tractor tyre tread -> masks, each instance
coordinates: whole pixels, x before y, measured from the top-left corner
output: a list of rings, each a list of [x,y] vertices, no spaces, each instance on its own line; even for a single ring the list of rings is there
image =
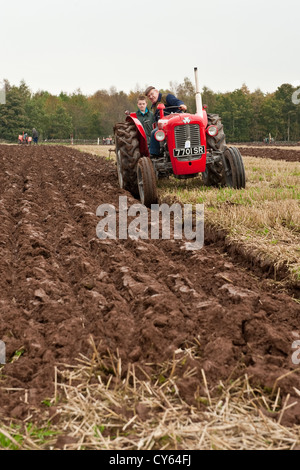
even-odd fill
[[[231,172],[230,179],[229,181],[227,177],[226,185],[235,189],[241,189],[245,188],[246,184],[245,170],[243,162],[242,157],[239,151],[236,147],[227,147],[224,153],[224,157],[226,160],[227,165],[229,164]]]
[[[157,192],[156,177],[152,162],[149,157],[142,157],[138,163],[137,171],[141,172],[143,183],[143,204],[148,207],[151,207],[151,204],[157,204]],[[140,197],[142,201],[142,199],[140,193]]]
[[[122,123],[117,123],[114,128],[116,148],[116,153],[120,152],[121,165],[121,169],[117,171],[122,171],[123,189],[129,191],[135,198],[138,194],[138,190],[136,172],[136,166],[138,161],[141,157],[139,147],[138,132],[133,122],[126,122]]]
[[[225,135],[222,122],[220,116],[217,114],[213,114],[207,113],[208,122],[207,126],[213,125],[217,127],[218,129],[218,134],[215,136],[209,136],[207,133],[207,148],[214,150],[217,150],[224,151],[226,147],[226,142]]]

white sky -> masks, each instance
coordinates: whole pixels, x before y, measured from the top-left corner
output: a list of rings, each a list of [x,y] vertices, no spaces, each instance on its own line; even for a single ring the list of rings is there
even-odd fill
[[[143,89],[147,85],[153,85],[159,88],[168,88],[170,81],[181,83],[187,75],[194,83],[193,69],[197,65],[199,72],[200,86],[206,85],[214,91],[233,91],[245,82],[252,92],[259,87],[265,92],[272,92],[283,83],[300,84],[300,0],[155,0],[144,2],[140,0],[26,0],[0,0],[0,41],[1,47],[0,70],[0,81],[5,78],[17,86],[23,78],[33,92],[44,89],[56,95],[63,91],[71,93],[80,88],[84,94],[92,94],[100,89],[108,89],[112,86],[127,93],[138,85]]]

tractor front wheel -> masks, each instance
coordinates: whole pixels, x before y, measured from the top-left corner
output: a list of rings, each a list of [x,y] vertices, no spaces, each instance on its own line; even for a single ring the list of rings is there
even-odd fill
[[[215,160],[207,165],[205,170],[202,174],[202,178],[205,185],[215,187],[226,186],[238,189],[243,189],[246,185],[245,169],[242,157],[239,151],[236,147],[225,147],[225,150],[222,152],[220,160],[220,153]]]
[[[235,147],[227,147],[222,156],[223,161],[225,185],[236,189],[240,189],[245,188],[246,184],[246,180],[245,171],[243,160],[240,151]]]
[[[148,207],[151,207],[151,204],[157,204],[157,189],[155,172],[153,166],[151,159],[148,157],[143,157],[139,159],[137,166],[137,179],[138,187],[141,203]]]
[[[224,179],[223,166],[221,161],[217,161],[219,162],[214,162],[213,164],[207,165],[205,170],[202,174],[202,178],[203,182],[206,186],[211,186],[215,187],[222,186],[224,183]]]

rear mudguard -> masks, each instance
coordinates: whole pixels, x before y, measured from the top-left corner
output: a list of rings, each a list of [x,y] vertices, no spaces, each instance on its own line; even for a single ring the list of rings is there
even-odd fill
[[[126,121],[130,122],[130,121],[134,123],[138,131],[139,146],[140,150],[141,156],[147,156],[149,157],[150,155],[147,143],[147,138],[143,127],[141,123],[137,118],[136,113],[132,113],[126,117]]]

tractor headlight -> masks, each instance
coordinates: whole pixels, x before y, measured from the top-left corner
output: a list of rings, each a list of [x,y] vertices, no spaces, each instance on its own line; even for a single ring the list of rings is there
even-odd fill
[[[155,134],[155,139],[160,142],[164,140],[165,138],[165,132],[162,130],[158,130]]]
[[[207,133],[211,136],[216,136],[218,133],[218,128],[216,126],[212,125],[210,125],[206,130]]]

